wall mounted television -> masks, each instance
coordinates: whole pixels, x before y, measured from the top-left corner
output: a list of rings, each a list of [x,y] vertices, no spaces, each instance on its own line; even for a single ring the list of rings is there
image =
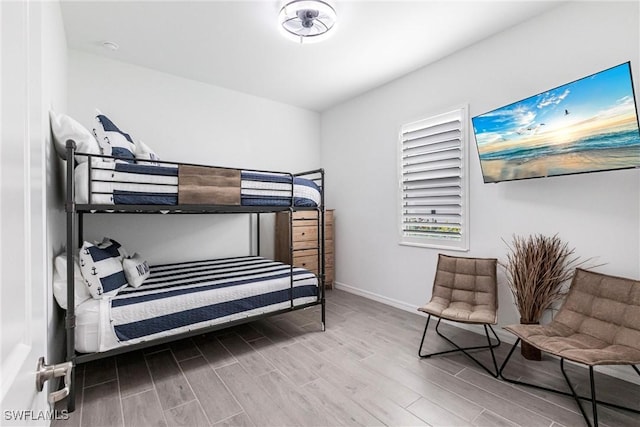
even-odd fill
[[[489,183],[522,179],[633,168],[640,168],[640,131],[630,66],[627,62],[472,118],[473,126],[484,182]]]

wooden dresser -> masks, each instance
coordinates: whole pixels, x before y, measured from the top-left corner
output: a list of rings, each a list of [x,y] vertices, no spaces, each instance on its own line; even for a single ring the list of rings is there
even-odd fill
[[[291,264],[289,246],[289,212],[280,212],[276,214],[275,260],[307,269],[318,275],[318,223],[316,211],[298,211],[293,213],[293,246],[295,250],[293,254],[293,260]],[[334,277],[334,213],[333,209],[326,209],[325,214],[325,287],[332,288]]]

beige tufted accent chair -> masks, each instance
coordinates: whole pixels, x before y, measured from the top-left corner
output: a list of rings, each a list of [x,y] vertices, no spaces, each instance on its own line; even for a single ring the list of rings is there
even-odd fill
[[[428,316],[418,353],[421,358],[425,358],[459,351],[463,353],[494,377],[498,377],[498,368],[493,349],[500,344],[500,340],[491,326],[497,323],[497,311],[498,305],[496,272],[497,262],[496,258],[475,258],[457,257],[439,254],[437,268],[434,281],[431,300],[417,310],[428,314]],[[463,323],[483,325],[488,345],[462,348],[440,332],[439,326],[442,319]],[[427,354],[422,353],[428,327],[431,316],[439,317],[435,329],[438,335],[455,347],[455,349]],[[493,372],[471,355],[468,350],[490,349],[494,367]],[[489,328],[498,342],[493,344],[489,336]]]
[[[596,400],[593,367],[597,365],[630,365],[640,376],[640,371],[635,365],[640,364],[640,281],[607,275],[580,269],[576,269],[569,292],[561,308],[551,323],[546,325],[509,325],[504,328],[516,335],[518,339],[500,369],[500,377],[510,382],[534,387],[574,397],[588,425],[592,425],[579,400],[590,400],[592,404],[593,418],[593,425],[598,425],[597,412],[597,403],[628,410],[640,414],[638,410]],[[546,388],[506,378],[502,372],[520,340],[524,341],[543,351],[559,357],[562,371],[571,393]],[[582,397],[577,395],[564,369],[564,359],[587,365],[590,372],[591,398]]]

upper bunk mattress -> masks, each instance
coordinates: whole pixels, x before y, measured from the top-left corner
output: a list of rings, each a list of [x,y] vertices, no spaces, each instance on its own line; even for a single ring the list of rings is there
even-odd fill
[[[76,350],[83,353],[102,351],[198,329],[288,308],[291,304],[291,292],[294,306],[311,303],[318,300],[318,280],[314,274],[304,269],[293,267],[293,283],[290,276],[291,266],[256,256],[240,257],[159,265],[150,267],[150,276],[139,288],[125,287],[115,297],[98,300],[90,299],[77,307]]]
[[[164,165],[160,166],[114,162],[94,159],[91,164],[91,179],[89,179],[89,162],[80,163],[76,168],[74,175],[76,203],[83,204],[120,205],[171,205],[184,204],[186,188],[181,182],[180,168],[172,165]],[[315,207],[320,205],[320,189],[316,183],[308,179],[282,174],[237,170],[239,203],[242,206],[290,206],[293,191],[293,205],[297,207]],[[216,198],[214,194],[227,194],[229,187],[220,188],[207,185],[204,178],[200,187],[203,191],[198,201],[189,203],[219,205],[234,204],[226,202],[226,197]],[[199,170],[229,170],[225,169],[200,167]],[[189,185],[188,190],[197,190],[199,186]],[[211,188],[218,191],[212,195]]]

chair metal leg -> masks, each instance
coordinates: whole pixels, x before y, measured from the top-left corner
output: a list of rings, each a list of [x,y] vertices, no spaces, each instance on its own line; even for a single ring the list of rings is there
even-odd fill
[[[576,401],[581,412],[588,426],[592,426],[591,421],[586,414],[579,400],[586,400],[591,402],[593,411],[593,426],[598,426],[597,409],[597,404],[608,406],[614,408],[632,412],[640,415],[640,409],[635,409],[596,399],[595,385],[593,369],[593,366],[589,366],[591,393],[590,397],[581,396],[576,393],[564,369],[564,358],[560,359],[561,370],[567,384],[572,392],[568,392],[521,381],[506,377],[503,372],[514,352],[521,340],[522,339],[518,338],[511,349],[499,370],[499,377],[505,381],[513,384],[522,385],[567,396],[573,397]],[[640,376],[640,369],[635,365],[630,365],[636,372]]]
[[[421,352],[424,342],[429,324],[429,322],[431,317],[430,313],[427,318],[426,324],[422,337],[419,349],[418,348],[418,353],[419,357],[430,357],[427,355],[422,356]]]
[[[498,341],[498,344],[494,346],[496,347],[498,346],[502,343],[493,329],[490,325],[485,324],[484,326],[485,334],[487,338],[488,346],[490,348],[490,352],[492,357],[493,365],[495,371],[495,375],[492,375],[497,378],[498,376],[498,369],[497,362],[493,349],[494,347],[492,346],[487,327],[489,327]]]
[[[561,371],[565,379],[565,380],[571,391],[571,394],[575,401],[588,426],[593,427],[584,409],[580,400],[580,396],[578,396],[569,378],[564,369],[564,358],[560,358],[560,363]],[[590,365],[590,376],[592,382],[593,380],[593,369]],[[594,414],[596,414],[595,401],[591,402],[594,406]],[[592,384],[592,396],[594,392],[593,383]],[[594,426],[597,427],[597,421]]]
[[[594,373],[594,371],[593,366],[589,366],[590,376],[591,399],[592,400],[593,422],[594,426],[598,427],[597,399],[596,398],[595,388]]]
[[[426,354],[422,354],[422,350],[431,316],[429,314],[423,334],[418,353],[421,358],[429,358],[433,356],[441,355],[456,352],[462,352],[487,372],[494,377],[498,378],[498,368],[497,363],[493,349],[499,346],[501,342],[499,338],[491,326],[486,324],[484,326],[485,333],[488,343],[486,346],[461,347],[439,331],[439,326],[442,319],[439,318],[435,329],[437,334],[456,348],[450,350]],[[492,357],[495,372],[493,372],[469,353],[470,350],[479,350],[481,349],[489,349]],[[497,341],[497,344],[492,344],[487,327],[488,326]]]

